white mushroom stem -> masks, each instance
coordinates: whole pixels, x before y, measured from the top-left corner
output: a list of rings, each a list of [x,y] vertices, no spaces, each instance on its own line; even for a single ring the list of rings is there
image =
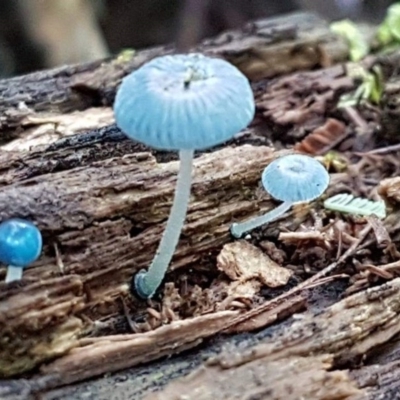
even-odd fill
[[[6,273],[5,283],[8,283],[13,281],[17,281],[22,279],[23,268],[21,267],[10,265],[7,268],[7,275]]]
[[[277,219],[283,215],[294,203],[292,202],[286,201],[274,209],[267,213],[263,215],[249,220],[242,223],[232,223],[230,230],[232,235],[236,238],[241,238],[245,233],[250,231],[260,226],[271,222]]]
[[[161,283],[177,246],[179,239],[185,221],[190,195],[192,169],[194,150],[181,150],[179,154],[180,158],[180,164],[174,198],[168,221],[156,254],[151,265],[147,271],[141,270],[135,277],[135,288],[138,294],[143,298],[151,298]]]

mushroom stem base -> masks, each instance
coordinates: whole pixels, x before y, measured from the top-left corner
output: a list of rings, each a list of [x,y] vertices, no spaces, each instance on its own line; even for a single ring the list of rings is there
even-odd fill
[[[7,268],[7,272],[5,280],[5,283],[8,283],[13,281],[17,281],[22,279],[23,268],[11,265],[10,264]]]
[[[192,176],[192,169],[194,150],[181,150],[179,154],[180,156],[180,164],[175,194],[170,214],[159,247],[151,265],[146,273],[142,269],[134,278],[134,286],[137,293],[141,298],[151,298],[162,282],[179,240],[186,216],[190,195]]]
[[[234,237],[238,239],[242,237],[245,233],[254,229],[262,225],[266,224],[275,220],[282,216],[294,203],[290,202],[283,202],[279,206],[267,213],[249,220],[242,223],[233,223],[230,229],[231,233]]]

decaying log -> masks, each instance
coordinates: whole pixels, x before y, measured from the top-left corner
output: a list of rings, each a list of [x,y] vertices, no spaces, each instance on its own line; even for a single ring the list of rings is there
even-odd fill
[[[37,147],[24,151],[3,152],[0,156],[1,181],[0,214],[1,219],[17,216],[33,220],[43,232],[45,245],[42,259],[25,273],[23,283],[7,286],[1,284],[2,305],[7,312],[0,316],[1,330],[1,375],[7,376],[30,369],[39,363],[67,351],[76,344],[76,338],[88,328],[88,321],[109,317],[122,309],[115,299],[129,296],[129,279],[133,272],[148,265],[155,250],[170,206],[178,163],[159,164],[146,148],[124,138],[117,129],[110,127],[96,130],[77,139],[65,140],[56,145]],[[269,196],[253,194],[263,167],[271,160],[272,154],[268,148],[243,146],[203,155],[197,159],[191,203],[186,226],[171,267],[172,271],[181,266],[190,267],[202,260],[202,265],[207,265],[207,257],[229,240],[228,226],[232,219],[267,210],[271,205]],[[172,50],[159,48],[137,53],[133,58],[122,56],[111,61],[42,72],[0,82],[1,130],[19,135],[51,123],[50,130],[57,131],[57,115],[101,104],[109,105],[121,77],[150,58]],[[343,40],[330,32],[325,22],[312,15],[299,14],[250,24],[241,32],[232,32],[202,43],[198,49],[207,53],[228,58],[254,79],[323,64],[320,54],[325,53],[332,63],[347,57],[347,46]],[[36,316],[26,328],[31,340],[23,343],[15,338],[16,331],[25,332],[22,315]],[[53,284],[72,285],[73,289],[44,291]],[[42,358],[36,348],[45,339],[47,346]],[[56,341],[47,343],[48,335],[64,337],[62,344]],[[38,300],[25,303],[20,290]],[[137,313],[144,306],[133,303],[130,308]],[[11,137],[4,135],[4,142]],[[37,144],[33,138],[31,145]]]
[[[314,15],[305,13],[300,13],[248,24],[242,31],[225,32],[218,37],[207,40],[195,49],[206,54],[224,57],[241,69],[250,78],[256,80],[301,69],[305,69],[346,60],[348,53],[348,46],[342,38],[330,32],[327,22]],[[131,53],[124,53],[115,59],[89,63],[84,65],[70,66],[0,81],[0,131],[3,135],[3,139],[21,135],[21,122],[26,116],[46,112],[65,113],[101,105],[111,105],[115,91],[122,77],[152,58],[172,52],[174,48],[167,46]]]
[[[239,311],[223,311],[181,321],[177,321],[146,334],[117,335],[100,338],[90,338],[80,341],[80,346],[71,351],[67,356],[45,366],[42,370],[46,388],[54,387],[100,375],[109,372],[114,372],[155,359],[191,348],[201,343],[203,339],[219,332],[229,319],[236,315]],[[107,359],[107,364],[103,363],[103,359]]]
[[[24,180],[3,188],[0,194],[1,219],[15,215],[33,218],[43,232],[46,245],[43,257],[30,269],[26,271],[23,293],[18,285],[6,285],[0,282],[1,315],[0,313],[1,356],[0,370],[2,375],[11,375],[32,367],[32,362],[43,361],[60,353],[58,343],[44,352],[42,361],[30,353],[51,333],[59,335],[67,334],[68,339],[74,341],[77,334],[70,334],[70,324],[64,324],[77,313],[93,320],[113,314],[116,310],[116,298],[129,295],[128,284],[133,272],[148,265],[155,251],[163,229],[162,224],[169,212],[178,163],[158,164],[149,153],[138,153],[94,163],[89,167],[82,167]],[[171,268],[188,267],[229,240],[229,224],[231,219],[258,209],[265,212],[270,206],[270,199],[263,195],[257,202],[251,189],[257,184],[263,167],[275,156],[269,148],[245,145],[237,148],[227,148],[196,159],[191,203],[185,228]],[[60,250],[63,267],[62,272],[51,249],[54,242]],[[19,341],[20,334],[30,334],[31,341]],[[65,351],[74,345],[65,338],[63,344]],[[75,292],[64,282],[69,277],[74,288]],[[65,311],[60,313],[60,301],[65,301]],[[65,278],[56,278],[64,273]],[[68,331],[60,331],[64,326]],[[32,335],[32,330],[40,335]]]
[[[306,399],[325,400],[348,399],[353,395],[358,394],[359,390],[344,371],[326,371],[332,366],[331,357],[327,356],[317,356],[303,357],[294,356],[268,362],[263,359],[257,360],[232,370],[227,370],[222,373],[211,368],[204,367],[193,373],[184,380],[177,382],[172,386],[159,394],[147,396],[145,400],[178,400],[183,398],[188,400],[229,399],[235,400],[268,399],[285,399],[289,400]]]
[[[286,399],[289,394],[288,390],[293,389],[293,395],[306,393],[308,399],[335,399],[368,400],[379,394],[385,395],[385,399],[395,399],[398,377],[398,362],[390,362],[385,366],[374,365],[349,372],[325,372],[333,366],[340,366],[350,358],[363,359],[373,350],[379,352],[379,345],[387,342],[399,332],[399,316],[400,304],[398,294],[400,278],[389,283],[354,295],[335,304],[322,313],[298,315],[290,327],[286,326],[276,332],[272,336],[265,332],[254,339],[242,338],[242,343],[251,348],[240,350],[236,342],[226,344],[222,355],[215,357],[187,377],[173,382],[167,388],[146,398],[153,399],[172,399],[179,398],[177,394],[192,399],[211,398],[206,396],[211,391],[213,398],[226,398],[233,392],[240,398],[256,393],[262,398],[269,398]],[[143,381],[163,373],[154,365],[154,375],[148,370],[128,374],[120,385],[122,398],[140,398],[149,388]],[[165,374],[181,375],[193,369],[193,360],[182,357],[178,363],[167,364]],[[103,378],[103,384],[96,386],[93,398],[107,399],[115,389],[110,378]],[[49,394],[45,399],[67,398],[73,391],[59,390]],[[309,385],[305,385],[309,373],[314,374],[315,380]],[[80,393],[87,393],[91,390],[89,384],[83,384]],[[327,385],[318,384],[321,378]],[[254,347],[254,341],[263,342]],[[295,368],[300,365],[302,374]],[[154,386],[159,384],[156,378]],[[328,382],[334,382],[332,388]],[[243,386],[244,381],[250,386]]]
[[[170,46],[123,54],[113,59],[37,73],[0,82],[0,131],[4,145],[0,152],[0,220],[17,216],[35,221],[43,232],[45,246],[41,259],[26,270],[22,281],[9,284],[0,283],[0,376],[11,380],[0,381],[0,397],[21,399],[40,394],[47,399],[71,398],[71,392],[50,390],[69,383],[140,364],[189,349],[219,332],[246,331],[261,328],[305,308],[308,286],[271,309],[262,309],[265,299],[261,297],[244,313],[231,309],[208,308],[207,296],[220,296],[218,284],[216,259],[223,245],[230,242],[229,225],[234,220],[243,220],[273,208],[272,198],[258,189],[261,171],[272,159],[284,153],[271,148],[272,140],[283,133],[290,141],[324,124],[339,96],[355,87],[344,66],[336,64],[348,58],[348,47],[344,40],[331,33],[326,22],[310,14],[296,14],[249,24],[241,31],[225,33],[198,46],[197,50],[229,60],[241,69],[252,81],[258,109],[255,123],[224,146],[196,154],[191,202],[183,233],[169,270],[164,290],[174,294],[189,274],[197,291],[186,303],[196,303],[198,295],[205,304],[201,310],[178,317],[163,303],[160,312],[130,295],[129,284],[133,273],[148,265],[157,247],[171,204],[178,164],[175,155],[149,149],[126,138],[114,125],[111,106],[120,78],[153,57],[174,51]],[[397,294],[400,282],[397,278],[386,284],[357,294],[341,301],[322,312],[299,316],[282,330],[274,326],[258,334],[232,339],[230,351],[216,357],[191,378],[171,384],[158,398],[175,398],[176,389],[198,399],[191,385],[202,387],[204,397],[213,384],[217,388],[213,398],[227,398],[233,389],[240,398],[273,396],[290,399],[299,394],[310,399],[359,399],[371,392],[355,375],[331,370],[340,367],[346,367],[398,333],[400,306]],[[200,355],[191,362],[182,357],[173,368],[168,360],[147,369],[148,384],[135,371],[128,373],[125,398],[140,398],[168,380],[193,370],[202,360]],[[114,394],[115,384],[105,376],[106,387],[96,394],[87,386],[69,388],[76,398],[108,399]],[[139,327],[145,313],[159,314],[158,328],[139,333],[126,333]],[[308,209],[302,214],[280,222],[280,228],[294,230],[310,215]],[[252,390],[245,393],[235,385],[251,375]],[[334,191],[341,174],[332,174],[332,184],[327,193]],[[277,238],[276,224],[270,224],[270,234]],[[220,347],[202,354],[216,356]],[[248,352],[236,348],[256,344]],[[321,70],[290,73],[324,66]]]

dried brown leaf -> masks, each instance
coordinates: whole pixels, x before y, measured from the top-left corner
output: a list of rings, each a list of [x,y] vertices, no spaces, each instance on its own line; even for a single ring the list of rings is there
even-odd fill
[[[331,118],[326,121],[324,125],[319,127],[308,135],[300,142],[293,147],[297,151],[309,154],[318,155],[323,155],[334,147],[347,136],[346,127],[341,121]]]
[[[286,285],[293,272],[285,268],[280,266],[258,248],[244,240],[240,240],[232,243],[226,244],[221,251],[217,258],[217,265],[218,269],[224,272],[230,279],[242,281],[246,280],[257,279],[269,287],[277,287]]]
[[[383,197],[384,199],[385,200],[391,203],[395,203],[399,204],[400,202],[400,177],[396,177],[394,178],[390,178],[382,180],[379,185],[378,191],[379,195]]]

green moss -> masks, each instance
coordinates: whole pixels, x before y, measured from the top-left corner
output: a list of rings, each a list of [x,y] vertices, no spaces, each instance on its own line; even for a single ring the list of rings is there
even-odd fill
[[[358,28],[356,24],[351,21],[346,19],[347,20],[343,20],[335,22],[330,25],[330,29],[335,33],[345,38],[349,45],[349,54],[350,60],[356,62],[364,58],[369,53],[370,49],[369,45],[367,41]]]
[[[126,63],[132,60],[134,57],[136,53],[137,52],[133,49],[124,49],[118,54],[114,61],[114,62],[118,64],[121,63]]]

